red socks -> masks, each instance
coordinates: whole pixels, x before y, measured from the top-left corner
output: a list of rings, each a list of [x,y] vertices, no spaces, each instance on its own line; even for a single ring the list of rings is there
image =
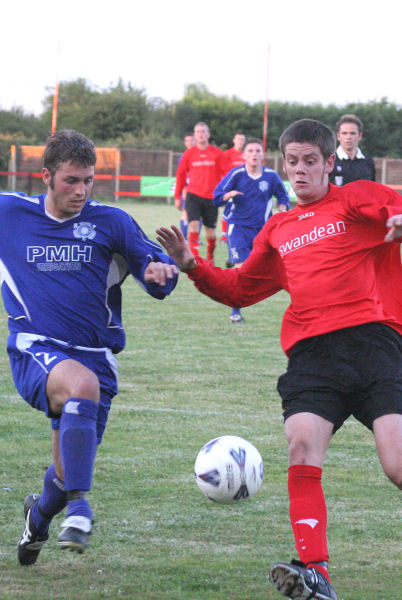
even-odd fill
[[[199,232],[194,232],[188,231],[188,244],[191,251],[195,256],[199,256]],[[214,251],[216,247],[216,238],[207,238],[207,257],[206,257],[209,262],[213,264],[214,255]]]
[[[221,241],[226,242],[227,242],[227,235],[228,223],[226,219],[222,219],[221,222]]]
[[[207,241],[207,260],[211,263],[213,263],[214,256],[214,252],[216,245],[216,238],[208,238]]]
[[[308,465],[295,465],[290,467],[288,472],[289,512],[292,527],[300,560],[309,567],[313,567],[318,570],[329,580],[328,572],[324,566],[310,563],[329,561],[326,536],[327,516],[326,505],[321,483],[322,468]]]
[[[199,233],[197,232],[188,232],[188,241],[189,247],[194,256],[199,256]]]

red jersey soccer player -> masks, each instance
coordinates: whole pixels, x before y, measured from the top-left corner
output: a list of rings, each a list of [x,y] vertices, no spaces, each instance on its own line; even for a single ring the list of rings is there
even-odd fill
[[[289,125],[280,138],[284,167],[297,198],[297,206],[288,212],[274,215],[257,236],[250,256],[239,269],[225,270],[212,267],[200,258],[192,256],[178,229],[158,229],[159,240],[181,269],[187,273],[199,290],[220,302],[241,307],[255,303],[283,288],[290,293],[291,303],[284,316],[281,335],[282,346],[289,358],[288,369],[279,379],[278,390],[281,396],[289,451],[288,485],[290,506],[289,513],[300,561],[274,563],[270,569],[270,580],[281,593],[290,598],[315,598],[319,600],[336,600],[337,596],[329,580],[326,528],[326,504],[321,484],[324,456],[334,433],[351,414],[373,432],[379,457],[385,474],[398,488],[402,488],[402,276],[400,248],[402,237],[402,196],[389,188],[370,181],[353,182],[343,187],[332,186],[328,180],[334,164],[335,136],[327,126],[310,118]]]
[[[188,239],[191,250],[194,255],[198,255],[199,239],[199,229],[201,217],[204,224],[207,243],[207,261],[213,263],[216,240],[215,229],[219,209],[212,204],[213,193],[216,186],[224,174],[224,167],[223,152],[218,148],[208,143],[210,135],[208,126],[202,122],[195,124],[194,131],[195,145],[184,152],[178,166],[176,177],[175,202],[179,201],[182,190],[187,185],[186,208],[188,220]]]
[[[224,155],[225,175],[233,168],[243,165],[245,161],[243,150],[246,138],[244,134],[236,133],[233,139],[233,147],[230,148],[223,153]],[[221,220],[221,242],[227,242],[227,229],[228,225],[227,220],[224,213]],[[227,266],[229,266],[230,262],[227,262]]]
[[[232,168],[243,165],[245,161],[243,150],[246,138],[244,134],[236,133],[233,139],[233,147],[230,148],[223,153],[224,156],[225,176]]]

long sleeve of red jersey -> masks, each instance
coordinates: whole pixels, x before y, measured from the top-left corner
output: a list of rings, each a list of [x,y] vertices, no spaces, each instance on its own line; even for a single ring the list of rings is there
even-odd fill
[[[375,265],[378,296],[382,303],[386,314],[392,318],[399,317],[399,326],[393,326],[401,332],[402,304],[402,275],[400,245],[402,238],[397,238],[391,243],[383,244],[383,238],[386,231],[384,227],[388,219],[393,216],[402,214],[402,196],[392,189],[377,183],[363,181],[359,181],[357,186],[354,182],[346,186],[349,190],[356,191],[349,199],[350,210],[356,214],[360,220],[365,220],[374,224],[379,230],[379,244],[376,250],[376,256]],[[366,192],[361,195],[361,191]]]
[[[240,268],[226,269],[211,266],[208,262],[200,257],[197,257],[197,267],[188,273],[188,277],[193,280],[199,291],[216,301],[232,307],[245,307],[256,303],[274,294],[286,286],[284,280],[284,275],[280,260],[276,252],[266,244],[262,230],[255,240],[253,251]]]
[[[369,222],[377,223],[383,227],[390,216],[402,214],[402,196],[392,189],[381,184],[365,181],[352,182],[345,188],[348,192],[347,200],[349,209],[351,213]]]

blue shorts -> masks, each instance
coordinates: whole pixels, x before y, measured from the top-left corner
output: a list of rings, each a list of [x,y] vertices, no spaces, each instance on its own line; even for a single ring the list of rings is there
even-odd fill
[[[98,444],[100,444],[105,429],[112,398],[118,393],[117,361],[109,349],[71,347],[63,342],[34,334],[19,333],[9,335],[7,348],[12,374],[16,388],[24,400],[34,408],[43,412],[51,419],[52,429],[57,430],[59,426],[60,417],[50,412],[46,390],[47,378],[52,368],[61,361],[68,359],[73,359],[81,363],[97,375],[100,385],[100,399],[97,420],[97,434]]]
[[[231,223],[228,227],[227,233],[228,245],[229,259],[232,264],[243,262],[247,259],[252,249],[253,243],[256,236],[261,229],[257,228],[244,226]]]

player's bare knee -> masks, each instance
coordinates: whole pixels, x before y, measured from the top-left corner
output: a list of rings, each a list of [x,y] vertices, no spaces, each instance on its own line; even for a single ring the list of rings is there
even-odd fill
[[[98,377],[90,370],[85,371],[81,371],[77,376],[71,383],[70,387],[71,391],[70,397],[83,398],[89,399],[99,403],[100,395],[100,387]]]
[[[307,464],[311,453],[311,449],[309,444],[307,440],[303,439],[291,439],[289,442],[288,452],[290,465],[300,464]]]
[[[79,368],[73,375],[69,374],[69,379],[63,381],[59,388],[52,384],[51,390],[48,390],[48,400],[50,409],[54,415],[60,415],[64,405],[70,398],[83,398],[91,400],[98,403],[100,398],[100,388],[99,381],[95,373],[85,368]]]

